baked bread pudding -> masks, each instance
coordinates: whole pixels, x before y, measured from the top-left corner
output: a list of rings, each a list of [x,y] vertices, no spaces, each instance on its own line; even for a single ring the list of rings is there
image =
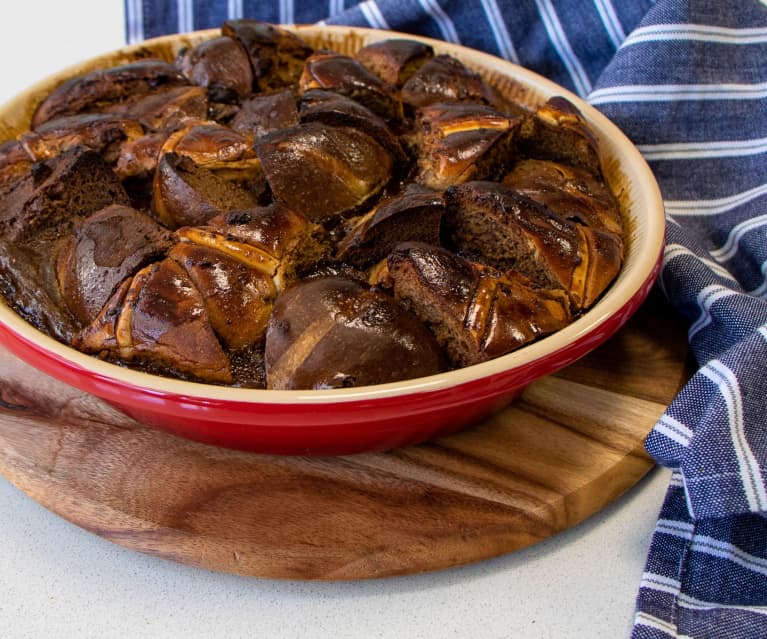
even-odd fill
[[[619,272],[623,261],[624,232],[619,204],[604,179],[598,142],[578,109],[562,96],[533,108],[514,101],[461,61],[416,40],[394,39],[369,44],[352,55],[312,47],[287,29],[251,20],[226,21],[218,35],[181,51],[174,60],[143,58],[69,78],[40,100],[28,130],[0,145],[0,293],[14,310],[47,335],[95,357],[156,374],[215,384],[274,389],[315,389],[371,385],[430,375],[499,357],[566,326],[598,300]]]

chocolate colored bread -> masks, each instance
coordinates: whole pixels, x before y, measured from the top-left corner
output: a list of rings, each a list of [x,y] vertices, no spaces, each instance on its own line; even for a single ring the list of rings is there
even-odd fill
[[[382,80],[357,60],[348,56],[332,53],[315,53],[307,59],[298,86],[301,93],[315,89],[330,90],[353,99],[388,121],[396,121],[402,118],[402,106],[396,95],[395,88]]]
[[[180,69],[174,64],[160,60],[146,59],[106,69],[97,70],[69,79],[54,89],[38,106],[33,116],[31,128],[36,129],[45,122],[55,118],[83,113],[93,113],[110,106],[141,95],[146,95],[160,87],[176,86],[189,84]]]
[[[347,127],[327,127],[318,122],[310,122],[273,133],[260,139],[256,146],[266,177],[276,200],[290,208],[301,212],[314,222],[333,222],[335,218],[350,214],[380,192],[392,177],[393,159],[390,153],[371,137],[355,128]]]
[[[53,278],[46,270],[46,265],[40,256],[29,250],[0,238],[0,296],[8,300],[14,310],[23,318],[47,334],[65,343],[70,343],[77,329],[76,323],[66,309]]]
[[[443,190],[449,186],[472,180],[496,180],[501,178],[510,168],[516,156],[516,136],[523,119],[513,118],[498,110],[481,104],[460,103],[436,103],[420,108],[417,117],[418,173],[416,181],[434,190]]]
[[[433,57],[434,53],[432,47],[424,43],[407,39],[388,39],[365,46],[355,53],[354,57],[382,80],[390,85],[400,88],[408,81],[421,65]]]
[[[597,141],[579,110],[566,98],[556,95],[539,108],[532,117],[527,118],[521,132],[521,142],[524,153],[532,158],[552,160],[582,168],[597,176],[601,174],[601,163]]]
[[[396,297],[417,315],[433,332],[455,366],[468,366],[508,353],[539,337],[565,327],[571,320],[568,298],[561,289],[535,289],[522,277],[474,263],[442,248],[419,243],[403,243],[388,256],[388,277]]]
[[[235,39],[243,46],[249,57],[255,81],[254,91],[267,91],[292,86],[297,82],[303,70],[305,61],[312,52],[312,48],[297,36],[278,26],[251,19],[228,20],[222,24],[222,34]]]
[[[256,140],[271,132],[297,125],[299,121],[298,109],[292,91],[288,89],[256,95],[242,102],[241,107],[231,121],[230,125],[234,130],[247,135]]]
[[[615,198],[603,181],[588,171],[552,161],[530,159],[521,161],[503,178],[502,183],[518,193],[546,206],[556,214],[572,221],[619,235],[623,234],[623,226],[619,208]]]
[[[127,206],[112,204],[80,221],[59,248],[56,262],[57,278],[62,297],[73,316],[83,324],[93,321],[120,283],[147,264],[163,257],[172,244],[172,234],[147,215]]]
[[[95,320],[75,337],[74,345],[81,350],[104,357],[136,362],[200,380],[218,383],[232,383],[231,364],[216,336],[205,308],[205,301],[186,271],[172,259],[166,259],[144,268],[131,279],[124,281]]]
[[[504,110],[504,102],[500,95],[475,72],[471,70],[453,56],[443,54],[432,57],[417,69],[402,87],[401,93],[403,102],[413,108],[420,108],[434,103],[465,102],[489,105]]]
[[[274,389],[316,389],[361,386],[391,382],[438,373],[443,367],[441,351],[431,335],[423,325],[386,295],[355,281],[321,277],[299,284],[278,296],[266,336],[266,361],[267,387]]]
[[[451,187],[445,191],[446,211],[445,221],[451,239],[460,249],[501,270],[513,269],[522,272],[540,287],[561,289],[567,292],[575,308],[580,309],[590,307],[616,275],[622,263],[623,245],[620,236],[579,224],[561,217],[543,205],[519,194],[496,182],[480,182],[467,183]]]
[[[154,178],[152,204],[152,210],[159,220],[171,229],[181,226],[203,224],[213,217],[228,210],[246,208],[259,205],[259,193],[246,184],[227,179],[215,171],[196,164],[188,158],[174,153],[166,153],[161,156]]]
[[[397,244],[407,241],[417,241],[435,244],[439,244],[441,219],[444,213],[444,204],[442,194],[417,185],[410,185],[405,191],[381,202],[368,213],[357,220],[342,242],[338,245],[337,256],[339,260],[363,267],[369,266],[385,258]]]
[[[252,93],[254,81],[253,72],[248,54],[244,48],[236,39],[224,36],[219,36],[203,42],[182,52],[176,64],[187,79],[192,83],[206,89],[211,100],[217,102],[237,102],[247,97]]]
[[[12,242],[26,243],[61,237],[69,231],[76,220],[113,203],[129,205],[129,197],[114,172],[103,158],[96,151],[85,151],[79,147],[67,150],[47,161],[34,163],[29,173],[18,179],[0,201],[0,235]]]

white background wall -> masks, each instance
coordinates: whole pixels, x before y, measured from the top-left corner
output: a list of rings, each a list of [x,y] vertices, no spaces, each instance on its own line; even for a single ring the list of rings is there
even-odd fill
[[[93,56],[122,46],[125,40],[123,0],[5,0],[0,6],[0,104],[24,88],[65,67]]]

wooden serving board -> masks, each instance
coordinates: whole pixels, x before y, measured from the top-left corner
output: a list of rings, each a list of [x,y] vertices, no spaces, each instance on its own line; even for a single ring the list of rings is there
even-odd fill
[[[258,577],[310,579],[353,579],[412,573],[444,568],[514,551],[565,530],[596,512],[637,482],[653,465],[643,449],[643,439],[690,373],[685,333],[663,301],[653,296],[619,334],[592,354],[562,372],[532,384],[514,404],[485,423],[434,442],[383,453],[331,458],[279,457],[236,452],[190,442],[141,426],[93,397],[52,380],[0,349],[0,472],[27,495],[55,513],[96,534],[126,547],[200,567]]]

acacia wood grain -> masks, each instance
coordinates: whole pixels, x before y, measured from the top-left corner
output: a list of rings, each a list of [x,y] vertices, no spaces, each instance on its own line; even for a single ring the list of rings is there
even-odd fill
[[[144,427],[93,397],[42,375],[0,349],[0,473],[38,503],[89,531],[129,548],[188,564],[231,573],[273,578],[326,579],[368,578],[440,569],[515,551],[569,528],[604,507],[640,479],[653,466],[642,440],[690,373],[684,328],[654,294],[627,326],[601,348],[565,370],[532,384],[515,403],[484,423],[433,442],[382,453],[330,458],[281,457],[245,453],[202,445]]]

